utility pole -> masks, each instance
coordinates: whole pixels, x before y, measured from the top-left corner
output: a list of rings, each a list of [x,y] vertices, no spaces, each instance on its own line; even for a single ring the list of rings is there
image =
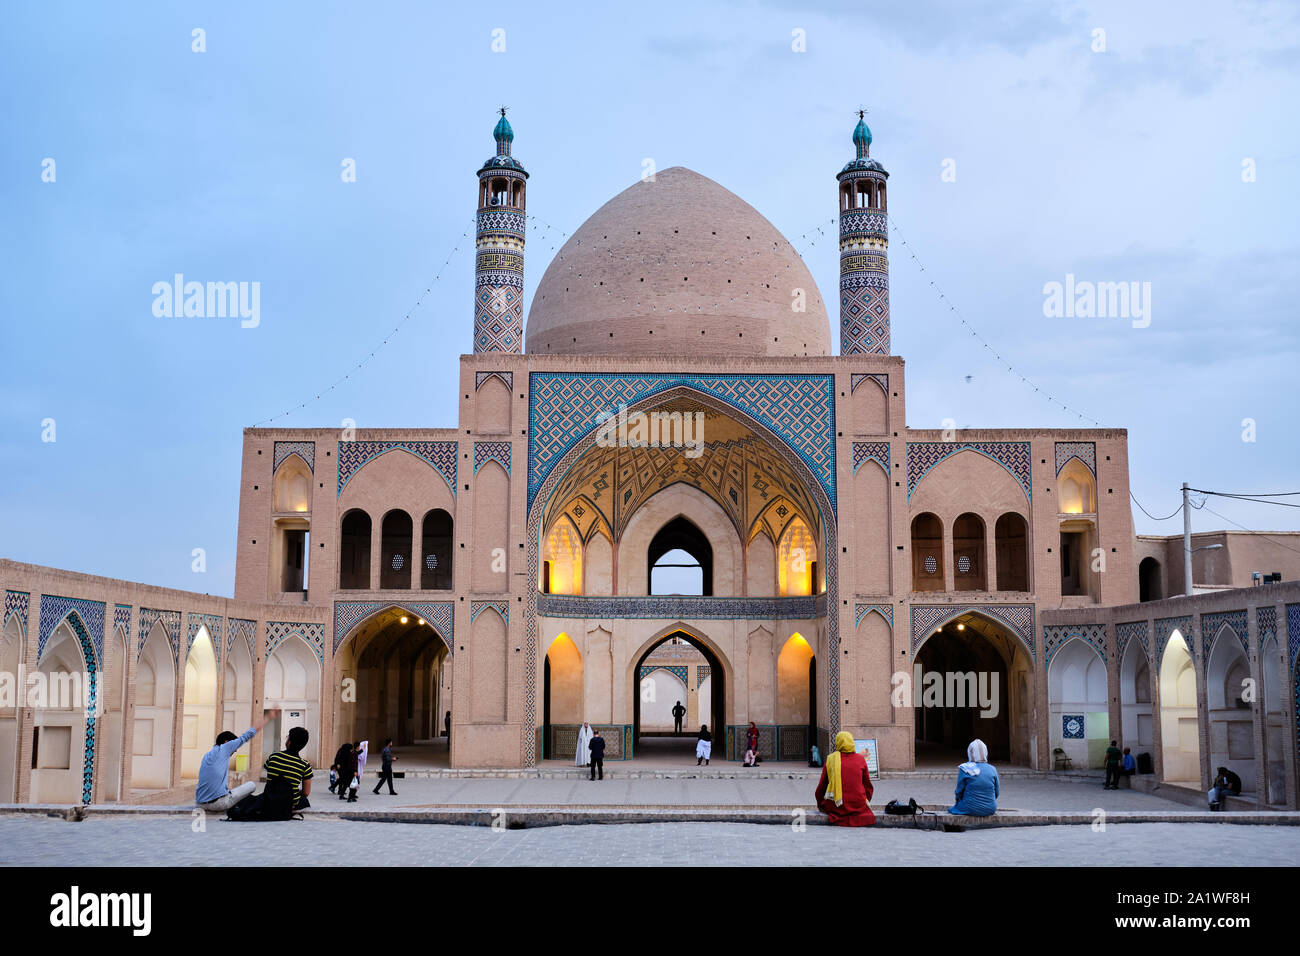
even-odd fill
[[[1185,596],[1193,595],[1192,568],[1191,523],[1189,496],[1189,485],[1183,481],[1181,491],[1182,489],[1184,528],[1184,558]]]

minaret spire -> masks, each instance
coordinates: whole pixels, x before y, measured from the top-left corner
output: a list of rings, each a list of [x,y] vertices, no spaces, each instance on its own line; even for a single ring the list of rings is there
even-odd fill
[[[506,117],[507,107],[501,106],[499,119],[493,131],[496,147],[496,154],[486,161],[477,174],[480,182],[476,232],[475,301],[474,353],[498,351],[520,354],[523,348],[523,283],[526,213],[526,170],[511,154],[514,132]]]
[[[887,256],[888,236],[886,185],[888,174],[878,161],[870,158],[871,132],[865,121],[865,109],[858,109],[858,122],[851,137],[857,154],[838,174],[840,205],[840,294],[841,354],[890,354],[890,323]]]

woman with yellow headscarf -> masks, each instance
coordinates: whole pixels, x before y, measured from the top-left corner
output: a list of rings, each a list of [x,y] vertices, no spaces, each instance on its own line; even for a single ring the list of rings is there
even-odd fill
[[[819,809],[828,816],[828,823],[840,826],[871,826],[875,820],[869,804],[873,789],[865,757],[855,751],[854,740],[851,733],[842,730],[836,735],[834,750],[827,758],[815,795]]]

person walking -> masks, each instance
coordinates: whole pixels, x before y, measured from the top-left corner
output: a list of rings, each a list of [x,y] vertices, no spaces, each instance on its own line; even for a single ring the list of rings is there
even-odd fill
[[[702,725],[700,731],[697,735],[697,746],[696,750],[697,758],[697,767],[702,763],[708,766],[711,755],[711,735],[706,725]]]
[[[683,721],[686,710],[679,699],[672,709],[671,713],[674,719],[674,735],[679,735],[682,730]]]
[[[601,735],[598,728],[593,727],[591,738],[588,745],[591,758],[591,771],[589,779],[594,780],[598,779],[603,780],[603,758],[605,747],[605,740]]]
[[[338,775],[338,784],[337,788],[338,798],[350,802],[356,802],[356,792],[351,785],[356,775],[357,755],[352,742],[345,742],[340,748],[335,757],[335,765]]]
[[[393,785],[393,774],[392,763],[396,759],[392,753],[392,738],[388,737],[385,741],[381,754],[381,766],[380,777],[373,791],[377,796],[382,786],[386,781],[389,789],[389,795],[397,795]]]
[[[330,788],[331,792],[337,792],[340,799],[345,799],[348,786],[351,781],[351,777],[346,776],[346,767],[355,760],[352,743],[344,742],[338,750],[330,768],[333,781],[333,785]]]

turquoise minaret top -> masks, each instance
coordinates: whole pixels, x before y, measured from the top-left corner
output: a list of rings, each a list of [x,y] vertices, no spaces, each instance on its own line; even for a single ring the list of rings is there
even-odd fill
[[[497,146],[497,156],[510,156],[510,146],[514,137],[512,128],[505,116],[505,110],[501,109],[501,116],[494,129],[493,133]]]
[[[856,154],[859,159],[869,155],[869,147],[872,141],[871,132],[864,119],[864,111],[859,111],[859,121],[854,130],[852,139],[856,149]]]

